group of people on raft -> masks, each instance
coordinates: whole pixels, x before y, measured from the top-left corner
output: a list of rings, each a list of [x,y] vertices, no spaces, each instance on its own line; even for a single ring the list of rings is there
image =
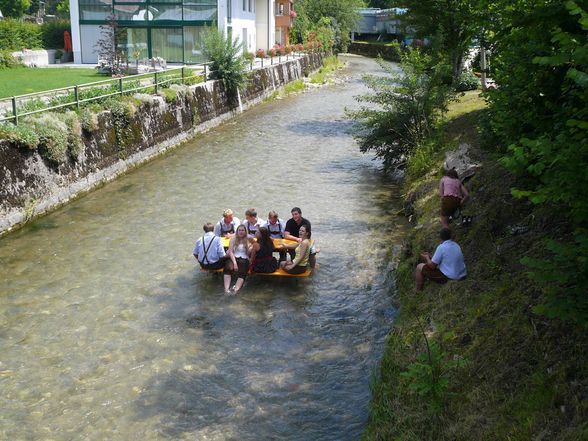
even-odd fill
[[[463,253],[460,247],[452,238],[452,232],[448,225],[469,197],[469,193],[460,179],[456,169],[446,169],[439,185],[439,193],[441,201],[441,219],[442,228],[440,232],[440,238],[442,242],[436,249],[433,255],[427,252],[421,253],[422,262],[417,265],[415,272],[415,287],[417,291],[422,291],[426,280],[442,284],[446,283],[450,280],[463,280],[467,274]],[[467,221],[462,225],[469,225],[471,218]]]
[[[314,267],[316,260],[316,252],[311,241],[311,223],[303,217],[300,207],[294,207],[291,211],[292,218],[285,223],[274,210],[270,211],[266,222],[259,221],[255,208],[246,209],[244,222],[240,222],[231,209],[224,209],[223,216],[215,225],[208,223],[203,225],[204,235],[197,240],[193,253],[202,268],[206,270],[224,269],[224,293],[237,293],[242,287],[248,273],[273,273],[279,268],[290,274],[301,274]],[[286,239],[293,242],[283,243],[280,250],[276,250],[272,239]],[[231,238],[226,252],[221,241],[223,237]],[[274,252],[279,252],[279,261],[273,256]],[[236,281],[232,284],[234,277]]]

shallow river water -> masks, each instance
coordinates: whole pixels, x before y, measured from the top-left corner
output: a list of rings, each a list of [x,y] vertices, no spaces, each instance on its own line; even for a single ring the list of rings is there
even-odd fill
[[[379,71],[375,61],[349,56],[347,69],[339,74],[340,83],[260,105],[154,161],[18,231],[0,239],[0,440],[357,440],[368,415],[370,377],[382,354],[384,339],[394,320],[394,281],[387,259],[402,235],[401,221],[393,214],[400,208],[399,187],[380,173],[379,164],[359,152],[343,107],[357,107],[353,97],[366,91],[360,79],[363,73]],[[313,236],[320,250],[318,271],[309,279],[249,278],[239,296],[225,296],[221,276],[200,272],[191,253],[204,221],[218,222],[223,209],[230,206],[241,219],[246,208],[255,206],[263,219],[271,208],[288,220],[291,207],[298,206],[312,223]]]

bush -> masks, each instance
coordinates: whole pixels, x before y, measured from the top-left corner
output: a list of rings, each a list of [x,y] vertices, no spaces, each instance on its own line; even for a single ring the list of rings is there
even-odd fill
[[[264,49],[258,49],[256,52],[256,57],[259,58],[267,58],[267,55]]]
[[[247,73],[247,60],[241,55],[242,51],[242,44],[227,37],[220,31],[216,29],[209,29],[204,38],[203,54],[211,60],[210,69],[210,78],[222,81],[226,89],[228,97],[235,102],[237,98],[238,90],[246,86],[248,80]]]
[[[55,20],[44,23],[41,27],[42,39],[44,48],[49,49],[53,49],[64,48],[64,32],[67,31],[71,34],[71,28],[69,20]]]
[[[11,51],[5,50],[0,50],[0,69],[5,69],[12,68],[20,66],[22,66],[22,63],[17,59],[12,56]]]
[[[41,27],[36,24],[12,19],[6,19],[4,20],[0,20],[0,49],[11,51],[18,51],[24,48],[33,49],[39,49],[43,47]]]
[[[30,127],[24,126],[23,125],[15,126],[12,124],[0,124],[0,139],[6,139],[19,147],[30,150],[35,150],[38,146],[40,141],[37,132]]]
[[[51,113],[45,113],[39,116],[29,117],[23,120],[23,124],[30,127],[35,130],[39,138],[39,153],[48,160],[56,164],[64,163],[66,159],[66,154],[68,147],[68,135],[69,131],[65,122],[57,114]]]
[[[406,154],[411,154],[415,148],[432,134],[440,114],[446,110],[451,94],[450,87],[443,84],[440,73],[435,66],[431,67],[431,57],[423,54],[417,49],[412,49],[402,55],[401,62],[403,73],[399,72],[395,67],[379,59],[379,64],[387,74],[386,76],[369,75],[364,77],[366,84],[375,93],[358,97],[358,101],[369,103],[369,106],[362,106],[360,110],[348,113],[360,124],[355,136],[358,140],[361,152],[375,151],[376,157],[383,159],[385,168],[390,168],[399,164]]]
[[[459,92],[467,91],[472,90],[476,90],[480,84],[480,80],[472,72],[468,71],[463,71],[455,85],[455,90]]]

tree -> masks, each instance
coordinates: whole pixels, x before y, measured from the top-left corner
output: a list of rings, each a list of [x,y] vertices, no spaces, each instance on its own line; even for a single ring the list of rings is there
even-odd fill
[[[330,18],[333,27],[339,35],[338,50],[346,51],[350,41],[350,34],[360,17],[357,9],[363,6],[363,0],[299,0],[295,2],[296,10],[298,15],[294,23],[294,34],[301,38],[310,30],[312,26],[317,26],[323,17]]]
[[[246,86],[248,80],[247,71],[248,61],[243,55],[242,48],[243,44],[228,37],[221,31],[215,28],[209,28],[204,36],[202,49],[203,53],[211,62],[209,66],[210,70],[210,78],[222,81],[226,89],[229,98],[236,101],[240,89]]]
[[[111,15],[108,18],[108,23],[100,26],[101,32],[101,36],[95,46],[99,59],[106,62],[106,70],[112,75],[120,75],[123,71],[125,65],[128,61],[127,52],[119,47],[123,36],[122,31],[119,27],[115,17]]]
[[[371,151],[375,152],[376,157],[383,159],[385,168],[390,168],[399,164],[403,157],[410,154],[414,148],[430,136],[441,113],[446,111],[448,101],[451,95],[450,88],[442,83],[439,72],[430,68],[431,58],[416,48],[401,54],[401,72],[394,66],[379,59],[379,64],[388,75],[382,76],[365,75],[364,80],[373,93],[359,97],[357,101],[370,103],[354,112],[350,112],[350,116],[358,121],[359,125],[356,137],[359,142],[360,150],[365,153]]]
[[[464,57],[474,37],[478,35],[487,16],[487,8],[482,5],[480,0],[396,0],[395,6],[404,7],[409,10],[405,16],[406,25],[414,27],[416,37],[428,37],[433,39],[434,48],[438,51],[438,55],[450,65],[452,82],[456,84],[463,68]]]
[[[31,0],[0,0],[0,10],[5,17],[9,17],[18,18],[22,17],[29,9],[31,5]]]

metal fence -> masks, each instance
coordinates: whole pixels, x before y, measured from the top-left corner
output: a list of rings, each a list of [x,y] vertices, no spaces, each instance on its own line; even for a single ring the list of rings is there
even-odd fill
[[[68,107],[80,108],[80,105],[118,95],[123,95],[148,90],[157,93],[159,88],[165,87],[171,84],[182,84],[191,83],[200,78],[203,82],[208,78],[209,62],[188,67],[178,67],[159,71],[127,76],[78,85],[21,95],[0,99],[0,123],[10,121],[17,126],[20,117]],[[279,64],[292,58],[296,55],[285,55],[264,60],[263,58],[251,62],[249,67],[252,71],[258,66]]]

